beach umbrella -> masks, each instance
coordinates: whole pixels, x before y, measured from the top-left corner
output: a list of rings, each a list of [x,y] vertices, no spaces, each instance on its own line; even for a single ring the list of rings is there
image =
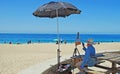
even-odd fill
[[[72,14],[80,14],[81,11],[76,8],[76,7],[69,3],[65,2],[57,2],[51,1],[53,2],[50,2],[46,4],[43,5],[36,10],[33,14],[34,16],[41,17],[47,17],[51,18],[60,17],[64,17],[68,16]]]
[[[59,41],[64,41],[61,39],[57,40],[59,39],[54,39],[52,40],[56,42]]]
[[[68,16],[72,14],[80,14],[81,10],[78,9],[73,5],[69,3],[65,2],[57,2],[51,1],[53,2],[50,2],[39,7],[33,14],[34,16],[39,17],[56,18],[55,17],[57,18],[57,28],[58,42],[59,40],[58,45],[57,53],[58,67],[60,64],[60,43],[59,38],[60,40],[59,35],[59,26],[58,17],[64,17]]]

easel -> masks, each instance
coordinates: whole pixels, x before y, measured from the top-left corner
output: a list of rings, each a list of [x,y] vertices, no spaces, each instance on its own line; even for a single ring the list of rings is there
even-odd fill
[[[80,53],[77,47],[77,46],[81,44],[80,42],[79,33],[80,32],[77,32],[77,36],[75,44],[75,48],[73,52],[72,59],[74,67],[77,62],[81,61],[80,57],[81,59]],[[73,70],[73,74],[74,74],[74,68]]]
[[[80,42],[79,33],[78,31],[77,34],[75,45],[75,48],[73,53],[73,57],[76,56],[78,55],[76,54],[80,55],[79,51],[77,47],[77,46],[81,44]]]
[[[75,47],[72,58],[73,64],[75,67],[75,64],[81,61],[82,59],[79,51],[77,47],[77,45],[76,43]],[[79,43],[80,43],[80,42],[79,41]]]

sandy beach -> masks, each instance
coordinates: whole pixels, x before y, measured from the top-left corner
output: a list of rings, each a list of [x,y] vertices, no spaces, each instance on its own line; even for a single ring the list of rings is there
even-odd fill
[[[58,59],[56,57],[57,45],[53,43],[41,43],[39,44],[18,44],[20,45],[14,44],[0,44],[0,74],[20,74],[22,70],[23,71],[29,68],[34,65],[37,65],[38,64],[42,66],[40,68],[44,67],[45,69],[46,67],[44,63],[48,63],[46,64],[50,66],[52,64],[49,62],[52,58],[52,60]],[[96,44],[93,46],[97,49],[96,50],[97,53],[102,52],[116,51],[120,51],[120,43],[118,42],[114,42],[110,43],[104,43]],[[61,44],[61,55],[63,60],[70,58],[73,54],[74,48],[75,48],[74,44]],[[82,46],[80,45],[79,44],[78,48],[81,54],[84,54],[84,51],[82,50]],[[58,61],[54,61],[55,64]],[[38,70],[42,70],[44,69],[40,69]]]

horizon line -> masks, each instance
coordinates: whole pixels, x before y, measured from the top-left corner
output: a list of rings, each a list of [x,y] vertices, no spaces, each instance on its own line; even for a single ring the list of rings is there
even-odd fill
[[[1,34],[58,34],[56,33],[0,33]],[[120,33],[79,33],[82,34],[104,34],[102,35],[107,34],[120,34]],[[75,33],[60,33],[60,35],[63,34],[77,34],[77,32]]]

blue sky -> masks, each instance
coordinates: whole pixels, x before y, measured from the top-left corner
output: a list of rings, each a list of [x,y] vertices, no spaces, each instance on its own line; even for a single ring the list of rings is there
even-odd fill
[[[120,0],[58,0],[61,1],[68,2],[72,4],[82,11],[81,14],[77,15],[76,14],[68,16],[69,17],[63,18],[57,18],[59,19],[60,33],[74,33],[81,32],[79,33],[100,34],[120,34]],[[57,22],[55,17],[54,19],[48,18],[39,18],[32,15],[32,14],[36,9],[42,5],[51,1],[58,1],[56,0],[0,0],[0,33],[56,33],[56,28]]]

